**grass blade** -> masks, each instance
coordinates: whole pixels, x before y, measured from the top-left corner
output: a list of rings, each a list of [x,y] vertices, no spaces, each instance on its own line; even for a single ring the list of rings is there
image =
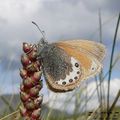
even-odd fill
[[[109,110],[109,102],[110,88],[110,83],[112,71],[112,67],[113,61],[114,53],[116,42],[116,41],[118,30],[120,19],[120,12],[119,14],[116,28],[113,42],[111,55],[110,62],[109,72],[108,81],[108,87],[107,100],[107,108],[108,120],[109,120],[109,115],[110,117]]]

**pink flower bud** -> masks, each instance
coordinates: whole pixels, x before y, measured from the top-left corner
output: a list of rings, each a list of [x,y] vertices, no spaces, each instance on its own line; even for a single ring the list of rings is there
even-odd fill
[[[23,51],[26,53],[30,51],[31,50],[31,46],[27,43],[23,43]]]
[[[40,90],[42,87],[42,86],[38,84],[39,85],[37,85],[30,89],[29,93],[31,97],[37,96],[38,95]]]
[[[27,76],[27,71],[24,69],[20,69],[20,75],[22,78],[26,78]]]
[[[34,101],[36,108],[39,108],[40,107],[43,100],[43,95],[40,96],[36,99]]]
[[[25,115],[24,120],[31,120],[31,117],[30,116],[26,116]]]
[[[25,91],[25,88],[23,84],[20,85],[20,90],[23,91]]]
[[[34,67],[37,68],[37,71],[40,71],[40,65],[39,61],[35,61],[37,62],[34,62]]]
[[[36,72],[33,74],[32,79],[34,79],[34,81],[38,81],[40,78],[42,74],[42,73],[43,72],[39,71],[37,72]]]
[[[30,88],[34,86],[34,85],[38,83],[35,83],[33,79],[29,77],[27,77],[27,78],[23,80],[23,83],[26,88]]]
[[[32,60],[36,59],[37,55],[37,52],[33,51],[31,51],[28,55],[29,59]]]
[[[27,112],[26,108],[25,108],[22,106],[20,106],[20,112],[22,116],[27,116],[28,115]]]
[[[27,55],[23,54],[21,57],[21,61],[24,67],[25,66],[26,66],[30,64],[31,62],[28,57]]]
[[[35,63],[33,63],[29,64],[27,67],[26,65],[26,70],[29,72],[35,72],[39,70],[38,66],[35,65]]]
[[[20,94],[21,100],[23,101],[27,101],[29,99],[30,95],[26,93],[21,91]]]
[[[34,120],[35,118],[35,120],[39,118],[41,113],[41,109],[40,108],[38,109],[33,111],[32,115],[31,116],[32,119]]]
[[[37,56],[37,48],[38,46],[34,44],[34,45],[26,43],[23,43],[23,49],[24,53],[21,57],[21,60],[23,67],[24,68],[20,69],[20,75],[23,80],[22,84],[20,86],[20,97],[23,104],[22,105],[20,108],[20,112],[22,116],[23,116],[25,120],[41,120],[40,113],[41,115],[41,106],[43,98],[43,96],[39,96],[39,92],[43,86],[42,83],[41,77],[42,73],[40,59],[38,61]]]
[[[30,99],[24,103],[25,108],[28,110],[32,110],[36,108],[36,107],[33,100]]]

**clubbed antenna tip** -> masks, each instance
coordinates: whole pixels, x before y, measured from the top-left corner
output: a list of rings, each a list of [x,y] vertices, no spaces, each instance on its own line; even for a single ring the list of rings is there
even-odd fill
[[[32,21],[32,22],[38,29],[42,35],[45,40],[45,38],[44,31],[41,30],[39,26],[38,26],[36,22]]]

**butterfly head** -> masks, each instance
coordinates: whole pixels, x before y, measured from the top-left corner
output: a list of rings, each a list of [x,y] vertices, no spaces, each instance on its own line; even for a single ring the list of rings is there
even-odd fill
[[[50,48],[51,48],[47,41],[43,38],[42,37],[38,44],[38,48],[37,52],[38,56],[38,59],[40,59],[44,57],[46,56],[44,55],[48,53]]]
[[[39,58],[40,58],[40,55],[45,47],[48,46],[48,42],[46,40],[45,36],[45,32],[41,30],[37,24],[33,21],[31,22],[37,27],[39,31],[42,35],[43,36],[39,42],[38,45],[37,53]]]

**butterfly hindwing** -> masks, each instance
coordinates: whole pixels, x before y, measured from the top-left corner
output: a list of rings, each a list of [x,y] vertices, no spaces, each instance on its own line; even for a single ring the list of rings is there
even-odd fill
[[[77,82],[82,76],[82,71],[81,66],[78,60],[68,54],[62,49],[61,48],[56,46],[55,44],[52,44],[48,46],[50,48],[45,48],[44,53],[41,53],[45,55],[44,56],[42,60],[43,68],[43,73],[48,84],[49,88],[57,92],[62,92],[69,91],[75,88],[75,83],[77,86],[78,82]],[[48,49],[50,50],[47,50]]]
[[[56,43],[50,44],[49,45],[47,49],[46,47],[43,53],[45,55],[43,59],[43,69],[44,75],[48,84],[49,88],[54,91],[59,92],[64,92],[72,90],[79,85],[82,80],[89,78],[89,77],[97,74],[101,69],[102,68],[101,61],[103,59],[105,51],[104,46],[101,45],[101,44],[89,41],[84,42],[83,40],[74,40],[70,41],[61,41]]]

